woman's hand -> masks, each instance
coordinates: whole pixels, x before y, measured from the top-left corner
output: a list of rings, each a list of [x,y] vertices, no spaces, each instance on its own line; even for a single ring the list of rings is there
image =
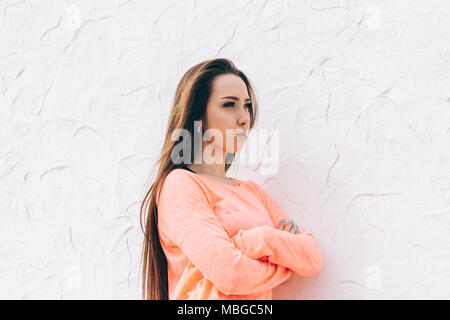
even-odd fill
[[[300,234],[298,233],[300,232],[296,223],[295,225],[293,220],[288,221],[290,222],[288,223],[286,223],[285,219],[283,218],[280,222],[277,229],[279,229],[283,231],[287,231],[290,232],[294,234]]]

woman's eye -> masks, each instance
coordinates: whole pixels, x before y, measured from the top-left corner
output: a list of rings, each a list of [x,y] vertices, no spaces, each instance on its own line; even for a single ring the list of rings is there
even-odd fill
[[[224,106],[226,107],[230,106],[234,106],[234,102],[228,102],[230,103],[225,103]],[[248,104],[246,104],[245,107],[247,108],[251,108],[252,106],[252,104],[250,103]]]

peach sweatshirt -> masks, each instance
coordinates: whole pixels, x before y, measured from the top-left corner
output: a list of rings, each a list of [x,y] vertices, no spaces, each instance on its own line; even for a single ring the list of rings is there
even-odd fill
[[[244,299],[251,300],[272,300],[272,289],[285,281],[294,273],[303,276],[310,276],[320,272],[323,260],[320,248],[314,236],[299,225],[300,233],[296,234],[276,229],[281,219],[290,220],[274,201],[261,187],[251,180],[246,181],[234,179],[240,186],[232,186],[182,168],[176,168],[169,173],[164,182],[157,202],[158,210],[158,227],[161,244],[166,256],[168,265],[169,300],[233,300]],[[235,245],[230,238],[236,234]]]

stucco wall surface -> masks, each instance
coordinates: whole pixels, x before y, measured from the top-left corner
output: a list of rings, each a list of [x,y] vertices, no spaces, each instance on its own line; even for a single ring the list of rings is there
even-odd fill
[[[0,5],[0,299],[140,299],[139,257],[143,237],[139,223],[139,206],[148,185],[150,170],[159,154],[175,87],[187,68],[212,57],[228,57],[253,81],[260,103],[259,129],[276,130],[279,143],[279,169],[264,174],[257,165],[242,163],[233,166],[229,175],[258,182],[291,217],[317,237],[325,255],[323,272],[307,279],[296,275],[274,290],[274,299],[379,299],[450,298],[450,5],[448,1],[324,1],[178,1],[118,0],[71,1],[45,0],[1,0]]]

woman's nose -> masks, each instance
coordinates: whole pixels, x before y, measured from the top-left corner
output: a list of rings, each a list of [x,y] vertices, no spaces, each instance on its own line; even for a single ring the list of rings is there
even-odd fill
[[[250,121],[250,116],[247,110],[244,110],[240,112],[238,116],[238,123],[241,127],[242,126],[246,124]]]

